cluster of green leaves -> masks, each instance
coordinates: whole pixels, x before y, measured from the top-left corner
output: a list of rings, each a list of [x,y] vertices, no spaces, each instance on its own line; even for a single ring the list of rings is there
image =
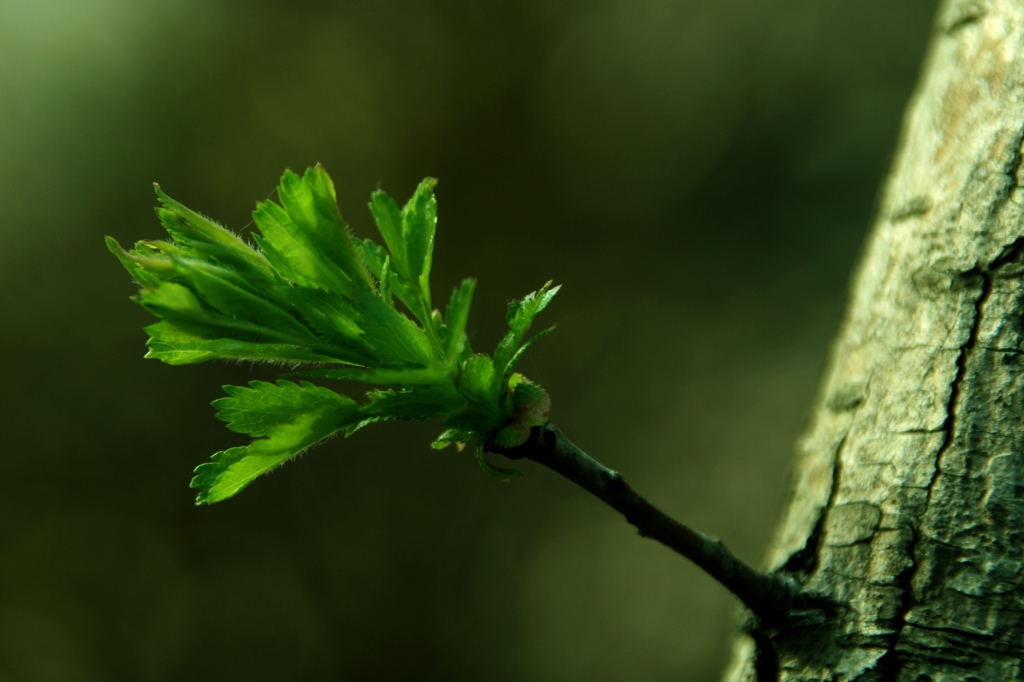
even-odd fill
[[[550,402],[545,390],[513,370],[523,351],[549,328],[529,338],[527,333],[536,315],[546,307],[559,288],[549,284],[508,306],[509,329],[492,356],[473,353],[465,333],[475,281],[467,278],[453,291],[443,314],[432,306],[429,280],[437,216],[433,179],[424,180],[402,209],[383,191],[374,192],[369,206],[384,244],[352,236],[339,211],[333,183],[320,165],[300,176],[287,170],[281,179],[277,201],[259,203],[254,213],[255,246],[155,189],[161,205],[156,212],[171,241],[141,241],[128,251],[108,236],[107,245],[141,287],[136,301],[162,320],[149,326],[148,356],[170,364],[190,364],[216,359],[263,361],[316,367],[292,373],[274,383],[253,380],[248,387],[225,386],[228,396],[214,401],[218,416],[231,429],[255,438],[249,445],[222,450],[197,468],[191,485],[198,490],[197,504],[213,503],[235,495],[258,477],[338,432],[348,435],[376,421],[442,418],[444,429],[433,447],[476,441],[478,459],[491,473],[510,474],[490,467],[482,457],[483,444],[511,447],[524,443],[532,427],[546,424]],[[352,380],[376,386],[361,402],[310,382],[310,378]]]

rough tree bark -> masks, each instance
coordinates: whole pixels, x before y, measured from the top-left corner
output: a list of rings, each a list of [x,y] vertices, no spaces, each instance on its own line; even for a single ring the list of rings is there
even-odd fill
[[[797,577],[804,590],[823,594],[838,604],[834,615],[797,619],[775,630],[751,624],[752,635],[738,643],[728,680],[1010,680],[1024,678],[1024,329],[1024,190],[1020,188],[1024,114],[1024,0],[948,0],[942,4],[922,77],[906,117],[902,140],[852,290],[852,296],[808,430],[800,444],[794,493],[769,554],[768,567]]]

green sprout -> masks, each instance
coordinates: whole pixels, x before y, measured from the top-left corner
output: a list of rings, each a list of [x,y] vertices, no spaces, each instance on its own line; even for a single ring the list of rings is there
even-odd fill
[[[532,323],[559,290],[550,283],[507,306],[508,331],[491,355],[473,353],[465,333],[475,281],[468,278],[453,290],[443,314],[433,306],[429,283],[437,215],[433,179],[424,180],[402,209],[383,191],[373,193],[369,206],[384,244],[351,235],[338,207],[334,185],[320,165],[300,176],[286,170],[278,190],[279,203],[264,201],[254,211],[255,246],[156,190],[161,205],[156,212],[171,241],[140,241],[129,251],[108,236],[107,245],[141,287],[136,301],[162,320],[149,326],[148,356],[176,366],[218,359],[284,363],[291,371],[274,383],[254,380],[247,386],[224,386],[227,396],[212,403],[231,430],[253,437],[252,443],[214,453],[211,461],[198,466],[190,485],[197,490],[196,504],[211,504],[234,496],[257,478],[337,433],[348,435],[375,421],[440,419],[444,429],[431,445],[436,448],[475,442],[476,459],[485,470],[506,480],[519,472],[492,467],[484,457],[485,448],[511,459],[529,459],[567,478],[621,513],[643,536],[655,539],[699,565],[743,601],[763,622],[777,624],[834,606],[803,592],[787,575],[759,572],[735,556],[720,542],[670,517],[633,489],[620,474],[589,456],[548,420],[551,399],[543,388],[514,370],[525,349],[552,328],[527,336]],[[359,402],[308,379],[355,381],[374,386]]]
[[[454,289],[443,314],[433,306],[429,282],[437,215],[433,178],[422,181],[403,209],[384,191],[374,191],[369,206],[384,243],[354,237],[342,218],[331,179],[319,165],[300,176],[287,170],[280,181],[278,199],[257,204],[255,246],[155,189],[161,205],[156,212],[171,241],[141,241],[128,251],[108,236],[107,244],[141,288],[134,300],[162,320],[147,327],[149,356],[175,366],[217,359],[262,361],[287,365],[292,370],[277,382],[251,381],[248,387],[224,386],[227,396],[212,403],[229,429],[255,438],[249,445],[225,449],[197,468],[190,485],[198,491],[196,504],[211,504],[234,496],[258,477],[339,432],[348,435],[375,421],[441,419],[444,430],[431,445],[436,448],[475,442],[478,462],[490,473],[506,478],[517,472],[491,467],[483,457],[484,447],[514,448],[526,442],[533,428],[547,424],[550,400],[545,390],[513,369],[524,351],[550,328],[528,337],[534,319],[559,291],[550,283],[508,306],[508,331],[491,356],[472,352],[465,331],[476,281],[466,278]],[[375,387],[359,402],[307,379],[358,381]]]

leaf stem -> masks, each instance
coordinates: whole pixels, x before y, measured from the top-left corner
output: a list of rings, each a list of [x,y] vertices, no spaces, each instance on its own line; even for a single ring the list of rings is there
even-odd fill
[[[572,442],[553,423],[534,429],[526,443],[515,448],[490,447],[490,449],[512,459],[530,459],[551,469],[572,481],[624,515],[627,521],[636,528],[641,536],[653,538],[694,562],[736,596],[758,617],[768,622],[779,622],[785,619],[796,604],[798,593],[797,585],[783,575],[762,572],[748,565],[727,549],[723,543],[687,526],[660,510],[630,487],[619,473],[606,467],[592,458]]]

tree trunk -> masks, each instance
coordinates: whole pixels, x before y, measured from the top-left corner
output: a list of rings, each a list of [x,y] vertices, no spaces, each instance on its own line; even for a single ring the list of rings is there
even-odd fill
[[[796,576],[805,591],[823,594],[837,604],[835,613],[771,629],[755,625],[738,645],[728,680],[1008,680],[1024,678],[1024,560],[1024,191],[1019,187],[1024,136],[1024,3],[1019,0],[949,0],[942,5],[920,84],[907,113],[902,140],[853,286],[851,299],[808,430],[800,444],[795,490],[768,557],[769,567]]]

